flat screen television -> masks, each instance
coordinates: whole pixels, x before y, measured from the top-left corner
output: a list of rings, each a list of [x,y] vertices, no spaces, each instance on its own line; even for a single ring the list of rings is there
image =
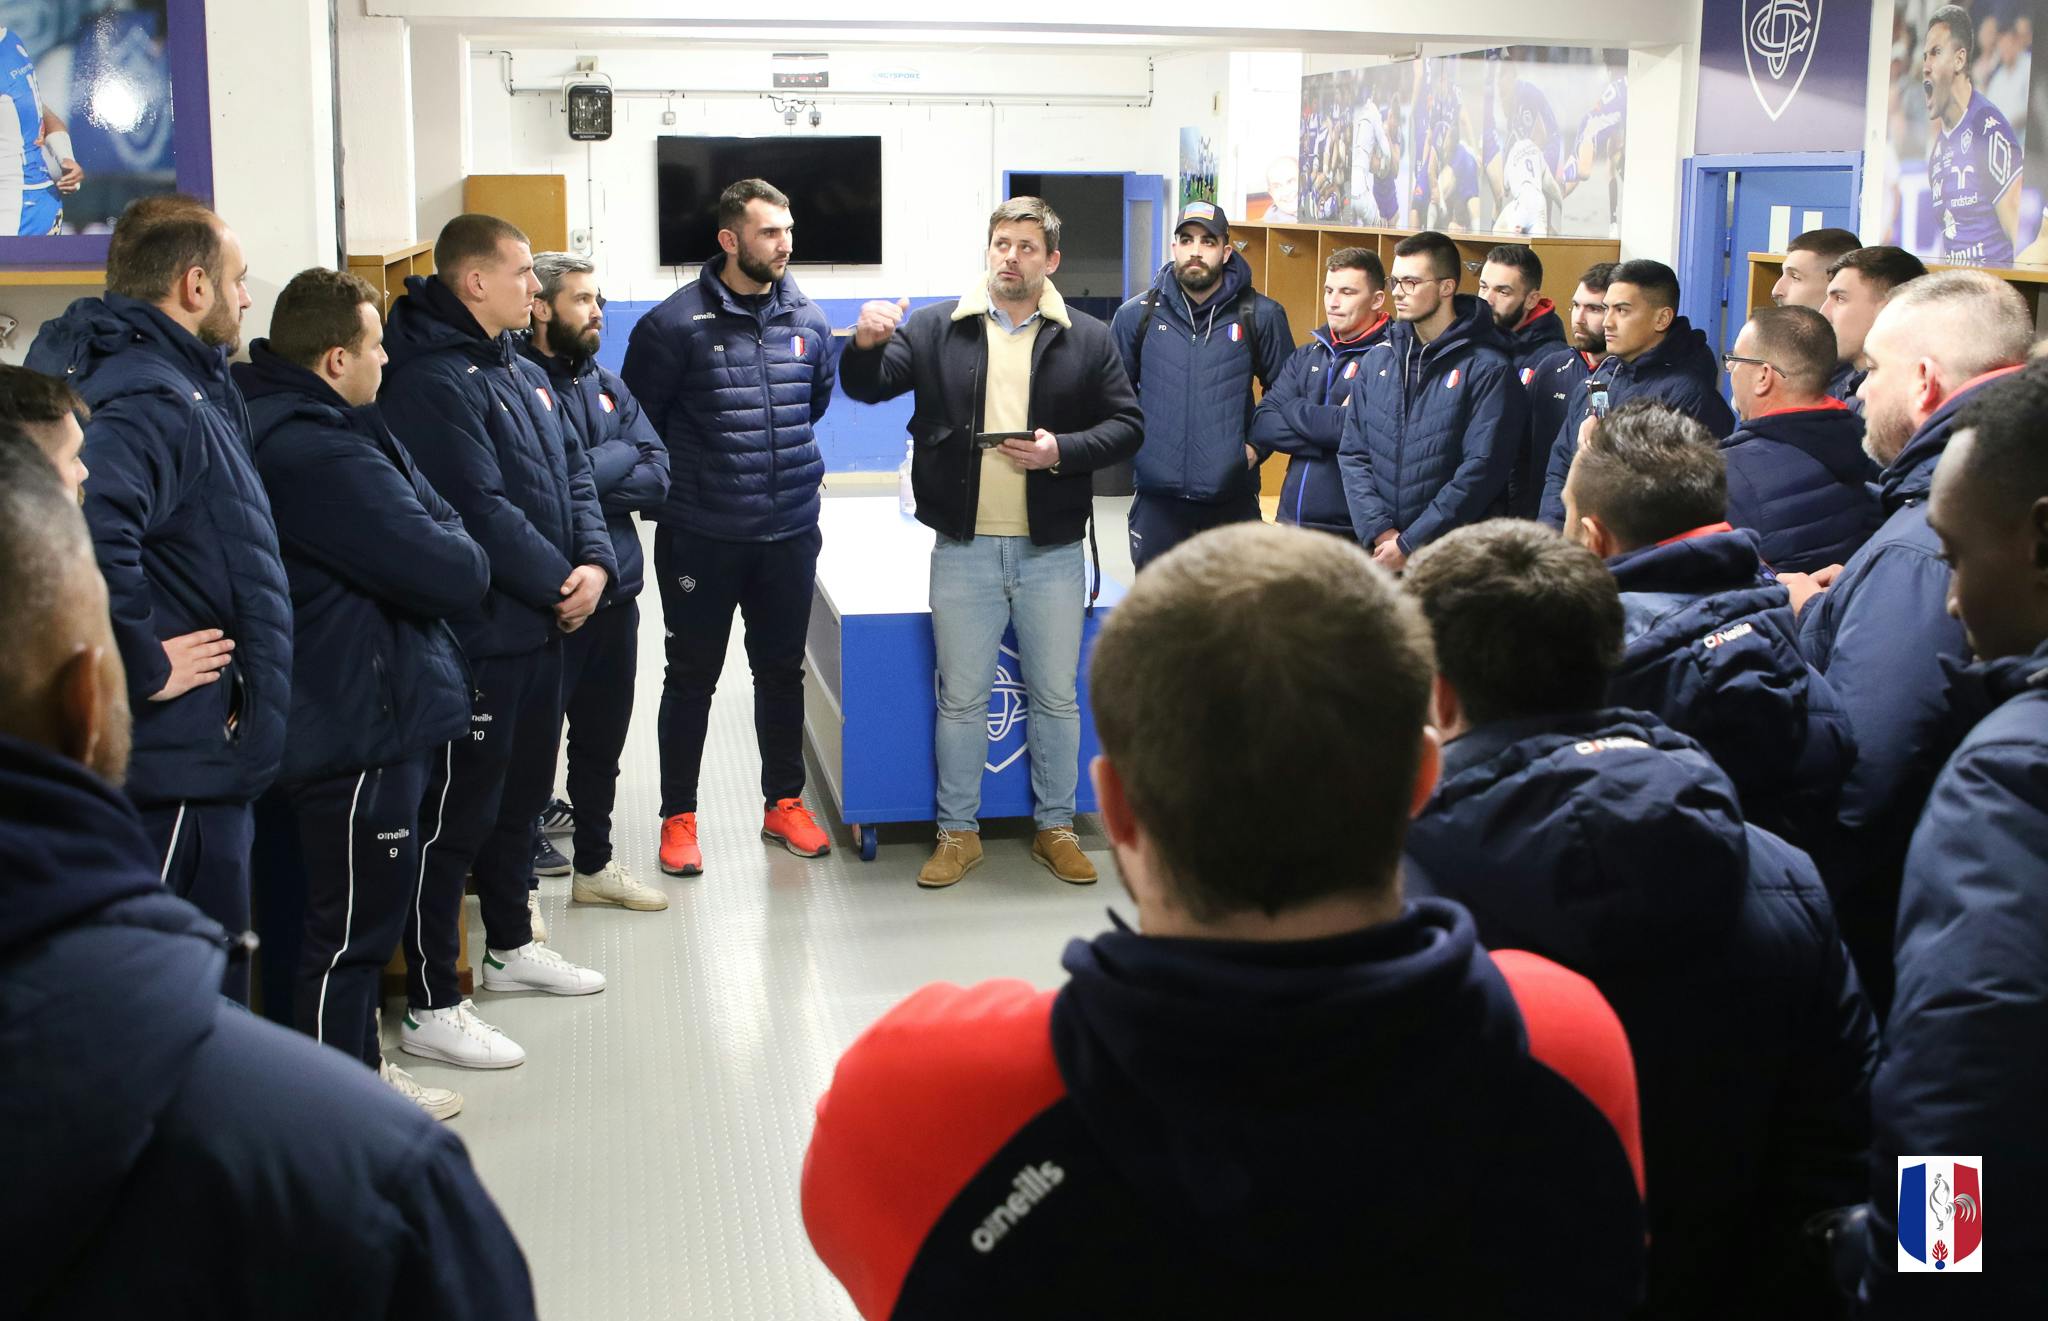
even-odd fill
[[[877,136],[800,136],[744,137],[664,136],[657,139],[659,262],[678,267],[700,263],[719,252],[716,212],[719,195],[731,182],[750,177],[763,178],[790,196],[795,229],[793,262],[800,264],[879,264],[882,260],[882,204],[881,139]]]

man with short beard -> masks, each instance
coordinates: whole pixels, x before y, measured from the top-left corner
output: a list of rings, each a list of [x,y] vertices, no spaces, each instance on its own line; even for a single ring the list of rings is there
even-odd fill
[[[248,271],[238,237],[202,203],[168,193],[141,199],[125,208],[109,244],[105,296],[78,300],[39,332],[26,365],[69,382],[92,411],[81,456],[93,475],[83,507],[112,600],[112,618],[135,714],[134,760],[126,787],[159,854],[162,882],[239,938],[250,926],[251,804],[275,779],[282,755],[292,667],[291,606],[270,505],[253,463],[246,406],[227,369],[239,345]],[[238,941],[223,990],[246,1001],[248,965]]]
[[[1251,268],[1232,248],[1225,212],[1212,202],[1188,202],[1177,219],[1170,255],[1147,292],[1125,303],[1111,320],[1112,337],[1144,411],[1144,441],[1135,459],[1135,495],[1128,515],[1132,561],[1137,570],[1181,541],[1214,526],[1260,518],[1257,467],[1269,454],[1250,440],[1256,402],[1252,381],[1269,390],[1279,381],[1295,345],[1283,308],[1253,288]]]
[[[582,440],[619,569],[590,619],[564,641],[562,700],[568,724],[567,779],[574,829],[572,901],[646,911],[667,909],[667,895],[639,881],[613,860],[611,818],[619,767],[633,709],[643,555],[634,514],[652,512],[668,494],[670,455],[622,379],[596,362],[604,320],[604,301],[590,260],[552,251],[535,256],[533,273],[541,286],[533,302],[531,333],[519,341],[524,356],[548,374],[565,425]],[[536,870],[540,869],[545,837],[535,825]]]
[[[1582,274],[1570,304],[1566,343],[1523,365],[1520,378],[1527,395],[1529,421],[1523,449],[1510,482],[1507,514],[1517,518],[1536,518],[1541,500],[1543,471],[1554,439],[1566,419],[1574,393],[1608,355],[1605,329],[1607,288],[1618,262],[1595,263]]]

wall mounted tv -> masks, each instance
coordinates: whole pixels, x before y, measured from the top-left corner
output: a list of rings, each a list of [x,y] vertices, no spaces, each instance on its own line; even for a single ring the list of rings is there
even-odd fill
[[[877,136],[809,136],[741,137],[663,136],[657,139],[659,258],[663,265],[690,267],[718,253],[717,200],[725,187],[742,178],[761,177],[790,196],[795,229],[794,262],[801,264],[879,264],[882,260],[882,202],[881,139]]]

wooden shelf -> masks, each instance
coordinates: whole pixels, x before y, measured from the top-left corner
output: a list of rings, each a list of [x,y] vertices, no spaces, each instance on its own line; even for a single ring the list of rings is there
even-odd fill
[[[99,287],[105,284],[105,271],[100,269],[9,268],[0,270],[0,286],[27,287],[59,287],[74,286]]]
[[[348,270],[369,282],[382,298],[381,312],[388,316],[394,301],[405,294],[404,281],[411,275],[426,275],[434,272],[433,252],[434,242],[428,241],[398,244],[364,243],[347,257]]]

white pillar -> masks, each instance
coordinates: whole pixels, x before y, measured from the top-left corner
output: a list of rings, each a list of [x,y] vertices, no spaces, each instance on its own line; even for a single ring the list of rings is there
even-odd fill
[[[467,40],[456,28],[417,26],[411,31],[412,123],[423,127],[415,134],[414,192],[417,232],[423,239],[435,236],[442,226],[462,211],[463,183],[469,171],[469,101],[470,63]]]
[[[352,252],[416,242],[418,230],[410,32],[403,19],[365,17],[359,0],[341,0],[337,13],[345,227]]]

